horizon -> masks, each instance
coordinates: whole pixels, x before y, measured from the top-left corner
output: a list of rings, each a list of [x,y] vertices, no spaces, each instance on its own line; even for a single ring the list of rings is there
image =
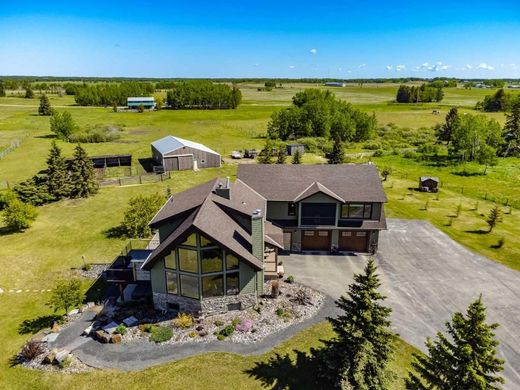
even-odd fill
[[[22,8],[14,4],[4,4],[0,13],[0,74],[25,77],[174,78],[237,79],[243,78],[266,79],[351,79],[432,78],[443,77],[466,79],[520,79],[520,50],[515,37],[520,36],[519,3],[511,1],[499,1],[492,4],[478,0],[469,8],[443,0],[434,4],[408,4],[398,7],[378,0],[364,6],[350,0],[339,5],[332,2],[311,3],[290,1],[280,4],[269,0],[259,4],[244,4],[235,1],[219,4],[203,1],[196,4],[173,4],[160,1],[149,7],[142,7],[135,1],[116,1],[107,5],[96,0],[87,4],[73,5],[63,1],[43,4],[29,0]]]

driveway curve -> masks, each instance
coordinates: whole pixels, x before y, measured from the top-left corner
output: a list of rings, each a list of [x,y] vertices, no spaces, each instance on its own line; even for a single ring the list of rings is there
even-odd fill
[[[498,322],[501,326],[495,331],[500,342],[499,355],[507,361],[504,375],[506,382],[505,388],[520,389],[520,273],[468,250],[426,221],[401,220],[389,219],[387,231],[381,233],[379,251],[376,257],[387,303],[393,308],[392,318],[393,328],[405,340],[423,350],[426,336],[434,337],[437,330],[445,330],[444,324],[455,311],[465,311],[470,303],[482,293],[490,322]],[[292,255],[284,259],[286,274],[293,274],[300,282],[320,290],[335,298],[344,293],[354,274],[363,270],[366,260],[365,256],[330,256]]]

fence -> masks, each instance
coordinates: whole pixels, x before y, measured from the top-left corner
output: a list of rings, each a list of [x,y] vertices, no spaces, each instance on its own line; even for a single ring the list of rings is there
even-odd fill
[[[4,158],[10,153],[20,146],[21,142],[21,139],[16,139],[10,143],[10,145],[0,151],[0,160]]]
[[[123,186],[145,184],[150,183],[161,182],[171,178],[171,172],[166,172],[161,174],[142,175],[134,176],[129,176],[117,178],[107,178],[103,179],[98,182],[100,187],[113,186]]]

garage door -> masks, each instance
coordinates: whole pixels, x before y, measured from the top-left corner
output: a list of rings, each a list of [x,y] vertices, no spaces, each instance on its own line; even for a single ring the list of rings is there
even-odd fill
[[[184,155],[182,156],[173,156],[164,158],[164,162],[165,170],[170,171],[182,170],[186,170],[193,169],[193,155]]]
[[[365,252],[367,251],[368,237],[368,232],[364,231],[339,231],[338,247],[339,251],[348,251]]]
[[[329,251],[331,247],[331,232],[327,230],[318,230],[316,231],[312,230],[304,230],[302,233],[302,250],[306,251]]]

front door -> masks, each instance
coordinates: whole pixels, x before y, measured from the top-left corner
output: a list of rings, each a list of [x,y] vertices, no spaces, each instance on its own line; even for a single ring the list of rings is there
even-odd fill
[[[331,231],[325,230],[302,230],[302,251],[330,251],[331,245]]]
[[[341,251],[367,252],[368,238],[368,231],[339,231],[338,248]]]

